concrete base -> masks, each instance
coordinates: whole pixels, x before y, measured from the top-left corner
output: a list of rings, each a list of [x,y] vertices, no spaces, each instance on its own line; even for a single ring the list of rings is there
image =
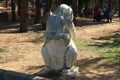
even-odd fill
[[[35,74],[40,76],[46,74],[51,71],[51,70],[45,67],[46,68],[44,68],[39,72]]]
[[[67,76],[72,78],[76,78],[76,77],[79,73],[79,67],[76,67],[74,66],[69,69],[65,69],[57,71],[54,71],[45,67],[45,68],[35,75],[37,75],[41,76],[48,73],[49,75],[49,72],[53,72],[57,74],[64,75],[62,76]]]
[[[66,76],[73,77],[75,78],[79,72],[79,67],[77,67],[73,66],[73,67],[70,68],[72,69],[66,69],[62,70],[62,74]]]

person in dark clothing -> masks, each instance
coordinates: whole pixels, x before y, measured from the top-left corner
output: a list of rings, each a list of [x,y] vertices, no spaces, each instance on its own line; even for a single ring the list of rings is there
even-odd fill
[[[101,13],[100,9],[96,8],[95,7],[93,14],[93,19],[97,21],[100,21],[101,19]]]
[[[107,19],[107,22],[112,22],[112,20],[113,14],[109,8],[107,8],[104,12],[104,18]]]

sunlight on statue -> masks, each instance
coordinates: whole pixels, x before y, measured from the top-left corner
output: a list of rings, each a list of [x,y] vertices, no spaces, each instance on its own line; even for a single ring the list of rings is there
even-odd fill
[[[44,33],[45,41],[45,42],[41,50],[43,58],[44,58],[45,63],[47,67],[48,68],[52,70],[58,70],[69,69],[73,66],[75,61],[76,61],[77,53],[77,51],[76,46],[74,42],[75,36],[75,29],[73,21],[73,11],[71,7],[66,5],[67,4],[61,4],[61,5],[57,7],[57,8],[54,12],[50,12],[49,16],[46,22],[47,27],[46,28],[46,32]]]

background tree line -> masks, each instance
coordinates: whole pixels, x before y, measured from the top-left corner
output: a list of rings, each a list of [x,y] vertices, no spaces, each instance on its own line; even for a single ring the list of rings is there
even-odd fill
[[[40,20],[44,20],[44,18],[45,18],[47,13],[52,9],[57,6],[63,3],[68,5],[72,7],[73,8],[74,16],[74,17],[81,16],[82,16],[83,12],[82,13],[83,8],[88,7],[92,8],[92,9],[97,6],[98,7],[102,9],[103,10],[108,7],[109,8],[113,11],[115,12],[120,11],[120,0],[11,0],[12,17],[12,19],[13,22],[16,21],[16,16],[19,16],[20,18],[20,27],[19,31],[22,32],[27,32],[28,21],[29,17],[28,10],[29,6],[28,8],[28,2],[33,2],[35,6],[35,16],[34,14],[35,19],[34,23],[40,23]],[[43,18],[41,18],[41,7],[44,7]],[[15,7],[17,4],[18,8],[17,6],[18,10],[17,8],[17,15],[15,11],[16,7]],[[6,5],[7,7],[7,2],[10,0],[6,0]],[[42,21],[44,22],[46,21]]]

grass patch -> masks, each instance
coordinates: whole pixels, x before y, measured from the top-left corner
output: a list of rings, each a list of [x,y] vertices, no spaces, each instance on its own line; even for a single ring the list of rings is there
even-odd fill
[[[76,39],[75,43],[76,41],[76,47],[79,49],[87,50],[88,49],[87,44],[88,41],[91,41],[85,38],[79,38],[77,39]]]
[[[8,50],[3,48],[0,48],[0,53],[4,53],[8,52]]]
[[[78,49],[89,50],[95,53],[98,53],[100,56],[108,58],[110,60],[112,60],[120,63],[120,33],[117,34],[113,36],[103,37],[96,40],[100,41],[99,43],[95,42],[95,40],[93,39],[82,39],[84,38],[80,39],[77,39],[76,41],[76,45]],[[106,42],[101,42],[104,40]]]

